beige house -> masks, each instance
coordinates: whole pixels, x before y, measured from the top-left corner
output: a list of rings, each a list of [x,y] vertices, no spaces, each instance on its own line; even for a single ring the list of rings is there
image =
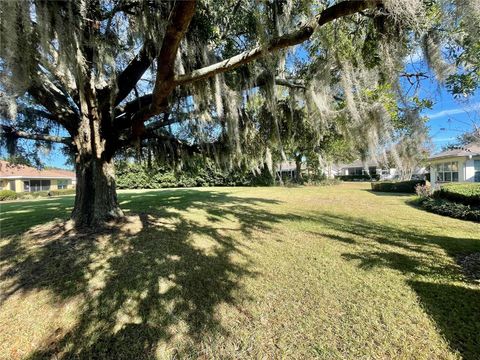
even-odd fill
[[[5,161],[0,161],[0,190],[11,190],[17,192],[26,192],[45,191],[74,188],[76,183],[76,177],[74,172],[65,170],[39,170],[35,168],[23,165],[12,164]]]
[[[437,187],[443,183],[452,182],[480,182],[480,143],[472,143],[465,146],[445,151],[434,155],[430,157],[430,166],[431,182],[433,187]]]

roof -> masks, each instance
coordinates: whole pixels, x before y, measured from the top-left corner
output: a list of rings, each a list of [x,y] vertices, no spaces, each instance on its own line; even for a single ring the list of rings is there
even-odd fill
[[[445,151],[433,155],[428,159],[432,160],[451,157],[463,157],[480,155],[480,143],[470,143],[468,145]]]
[[[296,170],[296,165],[294,161],[284,161],[278,164],[277,165],[277,171],[289,171]],[[301,169],[305,169],[306,167],[305,163],[303,162],[302,161],[301,168]]]
[[[347,164],[339,164],[336,166],[340,169],[347,168],[364,168],[365,166],[368,167],[375,167],[379,166],[378,163],[377,163],[373,161],[368,161],[364,162],[361,160],[355,160],[354,162]]]
[[[39,170],[30,166],[13,164],[9,163],[10,162],[0,160],[0,178],[52,178],[71,179],[75,179],[76,177],[75,173],[71,171],[65,170],[56,169],[46,170]]]

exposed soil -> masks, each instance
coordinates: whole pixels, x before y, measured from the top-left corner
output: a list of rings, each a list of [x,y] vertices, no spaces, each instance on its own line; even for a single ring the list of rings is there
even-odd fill
[[[459,265],[461,266],[463,272],[467,278],[476,282],[480,282],[480,252],[459,256],[457,260]]]

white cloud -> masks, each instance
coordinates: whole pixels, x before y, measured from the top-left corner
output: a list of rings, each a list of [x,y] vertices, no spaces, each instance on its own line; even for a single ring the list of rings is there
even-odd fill
[[[435,113],[427,114],[426,115],[430,120],[448,116],[452,115],[468,113],[470,111],[475,111],[480,110],[480,103],[477,103],[473,104],[467,108],[459,108],[443,110]]]

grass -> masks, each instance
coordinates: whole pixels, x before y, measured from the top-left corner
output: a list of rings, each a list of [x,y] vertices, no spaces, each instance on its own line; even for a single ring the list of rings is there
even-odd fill
[[[409,206],[410,196],[367,191],[369,184],[353,183],[330,187],[280,188],[217,188],[122,192],[119,197],[123,207],[130,215],[128,222],[103,234],[93,235],[77,234],[59,220],[41,225],[56,218],[67,218],[74,197],[1,204],[0,274],[0,357],[7,359],[80,358],[144,359],[199,358],[445,359],[478,359],[480,352],[480,283],[466,280],[455,260],[457,256],[480,251],[480,224],[447,218]]]

